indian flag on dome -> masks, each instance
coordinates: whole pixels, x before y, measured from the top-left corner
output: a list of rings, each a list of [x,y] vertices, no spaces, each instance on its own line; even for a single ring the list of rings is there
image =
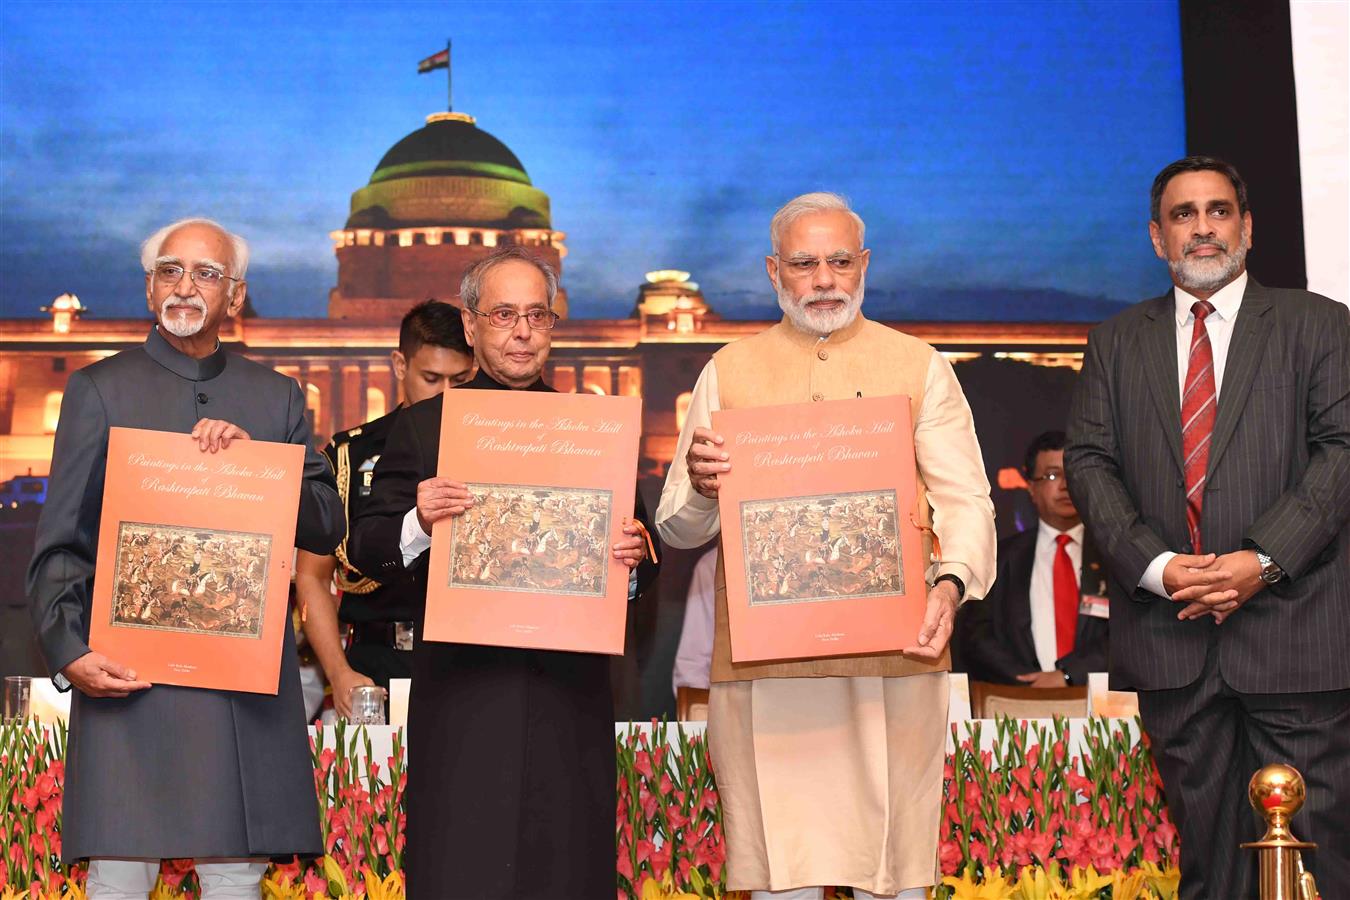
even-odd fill
[[[418,70],[419,74],[428,72],[443,68],[449,68],[450,62],[450,52],[448,46],[447,48],[422,60],[418,64]]]

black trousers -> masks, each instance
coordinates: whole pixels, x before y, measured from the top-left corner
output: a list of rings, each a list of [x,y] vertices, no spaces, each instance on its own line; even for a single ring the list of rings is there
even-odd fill
[[[1306,783],[1306,804],[1293,819],[1291,829],[1300,840],[1315,842],[1319,849],[1303,852],[1304,863],[1314,875],[1324,898],[1350,898],[1350,690],[1308,693],[1241,694],[1226,683],[1219,668],[1217,648],[1212,647],[1199,679],[1183,688],[1139,692],[1140,712],[1164,786],[1168,805],[1181,837],[1181,900],[1244,900],[1258,897],[1257,851],[1239,849],[1239,843],[1258,840],[1264,832],[1264,822],[1251,808],[1247,794],[1250,778],[1263,764],[1284,763],[1298,768]]]

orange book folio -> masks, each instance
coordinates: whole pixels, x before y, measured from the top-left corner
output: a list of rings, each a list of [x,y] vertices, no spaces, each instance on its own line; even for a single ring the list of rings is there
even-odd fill
[[[621,655],[623,651],[630,569],[613,558],[612,551],[633,511],[641,412],[640,398],[519,391],[449,390],[444,395],[438,470],[440,476],[469,484],[475,503],[464,513],[434,523],[423,636],[427,640]]]
[[[915,644],[926,607],[925,562],[916,508],[916,471],[909,397],[894,396],[714,411],[712,428],[722,435],[733,468],[720,479],[719,504],[732,660],[736,662],[812,658],[894,651]]]
[[[89,641],[90,648],[134,670],[143,681],[184,686],[272,694],[277,693],[293,557],[295,528],[305,449],[297,445],[238,439],[215,454],[204,453],[190,435],[117,427],[110,428]]]

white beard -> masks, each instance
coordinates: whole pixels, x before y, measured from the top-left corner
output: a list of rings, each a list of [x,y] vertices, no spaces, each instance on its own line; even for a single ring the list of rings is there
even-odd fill
[[[204,325],[207,313],[207,306],[201,298],[194,296],[185,298],[170,296],[161,305],[159,324],[169,333],[182,338],[191,337],[200,332]],[[195,318],[181,314],[170,314],[169,309],[170,304],[191,306],[201,314]]]
[[[1169,260],[1168,265],[1181,287],[1190,292],[1213,293],[1232,281],[1243,268],[1250,243],[1248,231],[1243,227],[1236,251],[1230,252],[1227,244],[1216,239],[1190,243],[1183,250],[1182,256],[1176,260]],[[1219,255],[1205,258],[1192,258],[1186,255],[1200,245],[1218,246],[1223,252]]]
[[[788,289],[784,288],[780,274],[777,283],[778,300],[780,307],[790,322],[801,331],[819,336],[826,336],[849,326],[859,314],[865,291],[865,276],[860,276],[858,285],[852,294],[837,290],[823,293],[813,293],[800,298],[794,297]],[[830,300],[843,301],[844,305],[839,309],[831,311],[812,310],[807,303]]]

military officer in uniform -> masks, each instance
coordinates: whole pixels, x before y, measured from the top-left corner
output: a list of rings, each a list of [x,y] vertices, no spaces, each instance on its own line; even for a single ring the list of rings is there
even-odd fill
[[[408,578],[378,583],[366,577],[350,563],[345,536],[333,555],[317,556],[300,550],[297,562],[297,593],[306,610],[304,630],[332,688],[335,709],[341,716],[349,716],[351,689],[363,685],[378,685],[388,689],[390,679],[411,677],[412,622],[419,616],[423,595]],[[402,409],[469,380],[475,372],[472,351],[466,341],[459,310],[447,303],[429,299],[410,310],[402,320],[398,349],[391,353],[392,368],[402,390],[402,404],[391,413],[336,435],[323,452],[334,471],[349,523],[370,493],[372,476],[387,438]],[[333,597],[334,580],[340,595]],[[348,632],[345,649],[342,632]]]

